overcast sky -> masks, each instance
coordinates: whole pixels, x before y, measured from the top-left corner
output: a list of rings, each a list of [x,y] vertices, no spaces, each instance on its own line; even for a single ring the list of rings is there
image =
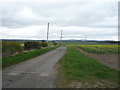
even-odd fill
[[[2,24],[0,24],[0,38],[3,39],[46,39],[46,35],[47,25],[48,21],[50,23],[50,27],[49,40],[58,39],[60,39],[60,30],[63,30],[63,39],[85,39],[85,37],[90,40],[94,39],[95,40],[118,40],[118,3],[116,2],[35,2],[31,0],[31,2],[21,2],[17,3],[13,2],[2,4],[0,6],[0,19],[2,20]]]

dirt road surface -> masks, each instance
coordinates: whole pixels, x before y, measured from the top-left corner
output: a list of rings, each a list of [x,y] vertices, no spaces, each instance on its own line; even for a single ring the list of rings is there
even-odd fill
[[[64,55],[66,51],[66,47],[60,47],[58,48],[40,56],[34,58],[27,61],[25,61],[19,64],[14,65],[4,69],[2,74],[3,76],[3,88],[53,88],[56,82],[58,77],[57,76],[57,70],[55,68],[56,63],[57,63],[62,56],[64,56]]]

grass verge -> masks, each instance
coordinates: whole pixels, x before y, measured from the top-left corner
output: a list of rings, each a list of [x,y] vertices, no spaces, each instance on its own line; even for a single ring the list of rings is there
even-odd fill
[[[23,53],[22,54],[18,54],[14,56],[10,56],[5,58],[2,58],[2,67],[4,68],[14,64],[20,63],[21,62],[32,58],[40,55],[52,50],[56,48],[58,48],[58,46],[54,47],[52,47],[43,49],[37,50],[32,51]]]
[[[68,47],[67,53],[66,54],[60,61],[61,66],[59,71],[60,73],[63,77],[63,79],[59,81],[57,87],[72,88],[110,88],[114,87],[112,88],[118,87],[118,71],[106,66],[107,65],[102,64],[80,52],[73,47]]]

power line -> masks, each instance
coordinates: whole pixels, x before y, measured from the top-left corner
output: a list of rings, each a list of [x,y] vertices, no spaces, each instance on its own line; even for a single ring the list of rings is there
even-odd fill
[[[36,9],[39,13],[41,11],[39,7],[36,3],[36,2],[33,1],[35,0],[29,0],[33,3],[30,4],[33,5],[33,8],[37,8]]]
[[[36,9],[39,13],[41,11],[39,6],[38,6],[36,2],[33,1],[35,0],[31,0],[32,4]],[[49,23],[48,21],[47,30],[47,42],[48,44],[49,36]]]
[[[85,40],[87,40],[87,35],[85,35]]]

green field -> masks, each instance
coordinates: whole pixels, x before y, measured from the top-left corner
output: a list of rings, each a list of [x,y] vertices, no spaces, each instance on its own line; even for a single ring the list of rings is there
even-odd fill
[[[3,69],[5,67],[7,67],[14,64],[27,60],[40,55],[45,53],[56,48],[58,48],[58,46],[54,47],[48,48],[37,50],[26,52],[20,54],[14,55],[16,56],[11,56],[3,58],[2,59],[2,65]]]
[[[95,87],[100,88],[109,88],[107,87],[111,88],[118,87],[118,71],[106,66],[106,65],[100,63],[93,59],[88,56],[87,56],[79,51],[74,47],[68,47],[68,49],[66,54],[60,61],[61,67],[59,69],[60,75],[63,76],[59,83],[58,82],[57,87],[64,87],[71,88],[69,87],[76,88],[76,87],[83,88],[93,88],[91,87],[97,88]]]
[[[82,41],[77,42],[79,41],[63,41],[62,44],[65,45],[117,45],[117,43],[106,43],[94,42]]]

